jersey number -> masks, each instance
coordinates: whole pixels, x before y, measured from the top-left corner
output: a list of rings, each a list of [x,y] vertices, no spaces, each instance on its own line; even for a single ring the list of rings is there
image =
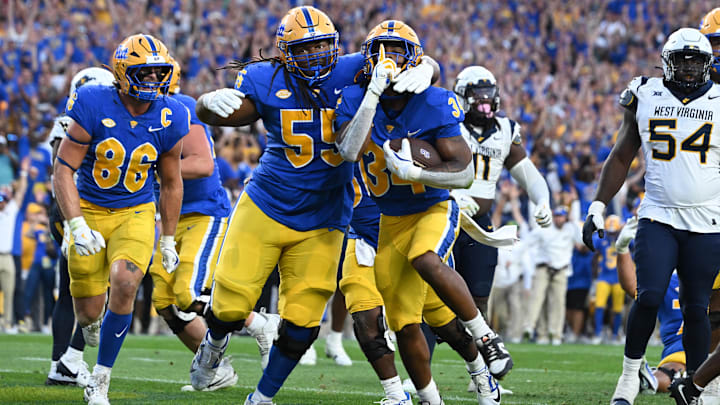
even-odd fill
[[[100,142],[96,147],[95,154],[96,159],[93,168],[93,177],[97,185],[103,189],[109,189],[118,184],[123,173],[121,169],[125,161],[126,152],[124,147],[117,139],[113,137]],[[153,145],[149,143],[144,143],[135,148],[130,155],[130,160],[123,181],[123,185],[130,193],[134,193],[142,189],[148,177],[148,171],[158,156],[157,151]]]
[[[368,186],[368,190],[376,197],[381,197],[389,191],[391,185],[411,185],[413,194],[424,193],[426,190],[424,185],[420,183],[416,183],[403,180],[394,174],[388,175],[384,158],[384,153],[381,147],[370,141],[364,155],[372,156],[372,161],[366,165],[362,161],[360,165],[361,173],[364,183]],[[376,180],[374,181],[368,177],[369,173]]]
[[[296,132],[294,126],[298,123],[315,123],[314,110],[288,109],[280,109],[281,127],[281,133],[283,142],[291,147],[284,148],[286,159],[296,168],[304,167],[312,161],[314,156],[314,140],[312,136],[306,133]],[[334,144],[336,135],[332,128],[335,113],[335,109],[322,109],[320,112],[320,118],[321,138],[322,142],[331,146],[331,148],[322,150],[320,154],[323,161],[333,167],[339,166],[343,161]]]
[[[653,159],[669,161],[675,157],[676,153],[676,139],[669,132],[658,132],[657,128],[672,130],[676,129],[677,123],[676,119],[650,119],[649,124],[650,135],[649,142],[663,142],[667,143],[665,151],[660,151],[653,148],[652,155]],[[699,154],[699,159],[701,164],[705,164],[707,160],[707,152],[710,147],[710,139],[713,127],[713,123],[706,122],[688,137],[682,141],[680,149],[682,151],[694,152]]]
[[[490,156],[482,155],[475,155],[476,171],[476,176],[480,171],[480,164],[482,160],[483,165],[482,176],[482,180],[488,180],[490,171]]]

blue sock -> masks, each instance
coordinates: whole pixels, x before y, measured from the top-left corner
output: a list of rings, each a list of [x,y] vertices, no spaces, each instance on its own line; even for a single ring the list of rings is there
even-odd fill
[[[132,314],[120,315],[114,313],[108,309],[105,315],[101,326],[99,347],[97,361],[100,365],[112,368],[117,357],[121,347],[132,321]]]
[[[618,335],[622,320],[622,313],[615,313],[613,317],[612,329],[613,337],[617,337]]]
[[[595,310],[595,336],[600,336],[602,332],[604,317],[604,311],[605,309],[600,307],[596,307]]]
[[[260,393],[270,398],[274,397],[297,364],[298,360],[292,359],[278,349],[276,345],[272,345],[268,364],[258,384],[257,389]],[[313,335],[314,328],[306,328],[300,327],[286,323],[286,332],[289,338],[298,341],[309,341]]]

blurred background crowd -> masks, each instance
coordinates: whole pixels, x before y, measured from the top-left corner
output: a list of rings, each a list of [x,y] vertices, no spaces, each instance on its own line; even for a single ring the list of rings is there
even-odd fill
[[[289,8],[309,3],[328,13],[340,33],[341,53],[357,52],[370,27],[387,18],[404,20],[418,32],[426,54],[436,59],[442,68],[438,86],[451,88],[460,69],[477,63],[490,69],[498,79],[504,113],[520,123],[528,154],[547,179],[556,206],[567,206],[571,222],[583,219],[594,193],[599,170],[612,147],[621,116],[616,97],[635,75],[660,75],[660,51],[668,33],[682,26],[697,27],[703,15],[717,5],[708,0],[499,0],[416,0],[397,2],[386,0],[320,0],[316,1],[244,0],[0,0],[0,200],[19,202],[13,228],[0,228],[1,238],[13,242],[0,244],[0,255],[10,254],[16,263],[15,314],[3,330],[27,329],[26,315],[45,311],[31,311],[33,301],[52,299],[52,294],[23,291],[23,287],[52,289],[52,283],[39,282],[29,275],[37,257],[39,268],[51,271],[56,249],[45,247],[50,190],[51,159],[47,139],[54,117],[63,111],[72,75],[85,67],[107,64],[116,46],[125,36],[142,31],[161,38],[182,67],[181,91],[194,97],[220,87],[233,87],[234,71],[219,69],[235,59],[246,60],[259,55],[276,56],[275,29]],[[243,128],[212,128],[223,183],[235,200],[262,153],[266,140],[262,123]],[[527,199],[508,181],[502,181],[498,195],[497,223],[527,219]],[[610,208],[623,219],[629,217],[643,189],[642,161],[634,163],[628,180]],[[532,256],[528,266],[504,262],[509,274],[498,268],[497,282],[503,286],[522,285],[517,296],[532,288]],[[568,289],[587,264],[576,265],[576,257],[593,257],[587,252],[575,251]],[[34,329],[40,330],[47,325],[47,316],[35,315]],[[519,340],[522,330],[511,324],[510,340]],[[591,288],[592,274],[582,276],[582,288]],[[518,204],[519,219],[514,216],[512,200]],[[28,187],[19,187],[25,178]]]

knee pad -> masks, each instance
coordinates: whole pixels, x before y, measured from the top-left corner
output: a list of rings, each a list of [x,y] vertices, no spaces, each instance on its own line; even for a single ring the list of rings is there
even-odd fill
[[[715,330],[720,329],[720,311],[713,311],[709,313],[709,317],[711,328],[711,330]]]
[[[354,312],[353,317],[353,327],[355,335],[362,350],[369,362],[376,361],[385,355],[394,353],[394,347],[387,337],[387,330],[382,312],[379,314],[376,320],[377,332],[376,336],[371,336],[365,332],[368,329],[363,326],[363,321]]]
[[[172,305],[164,309],[168,309],[172,314],[168,317],[163,316],[163,318],[173,332],[176,335],[182,332],[189,323],[196,317],[196,313],[188,313],[179,311],[175,305]]]
[[[648,291],[644,291],[639,293],[636,300],[638,304],[645,307],[656,308],[663,304],[665,292]]]
[[[240,330],[244,327],[245,319],[231,322],[226,322],[219,319],[214,315],[210,307],[205,307],[207,308],[204,315],[209,329],[211,329],[216,332],[225,335]]]
[[[281,352],[293,360],[298,361],[308,349],[318,336],[319,332],[319,326],[308,328],[300,327],[284,319],[280,323],[277,337],[274,343]]]
[[[454,350],[459,353],[462,353],[473,341],[473,337],[466,331],[465,326],[460,323],[456,317],[451,322],[444,326],[440,327],[430,327],[433,332],[441,338],[438,343],[446,342]]]

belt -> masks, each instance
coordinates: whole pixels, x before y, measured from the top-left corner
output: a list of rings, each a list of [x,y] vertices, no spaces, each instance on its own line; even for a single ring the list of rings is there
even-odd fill
[[[558,268],[553,267],[546,263],[542,263],[538,264],[538,267],[545,267],[552,272],[557,272],[565,270],[570,266],[568,265],[566,265],[562,267]]]

